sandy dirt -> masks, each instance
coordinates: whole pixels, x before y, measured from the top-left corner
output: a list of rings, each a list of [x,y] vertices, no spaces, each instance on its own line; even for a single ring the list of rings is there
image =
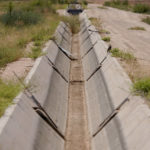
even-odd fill
[[[17,61],[7,64],[8,65],[4,68],[0,69],[0,78],[4,80],[16,80],[16,78],[14,74],[14,71],[18,76],[18,77],[22,78],[26,76],[28,72],[32,67],[34,63],[34,61],[30,58],[22,58]]]
[[[139,14],[127,11],[125,11],[113,8],[103,9],[97,7],[101,5],[95,4],[90,4],[89,3],[88,8],[85,12],[87,13],[88,17],[93,17],[98,18],[100,19],[102,23],[102,27],[107,30],[110,31],[110,35],[107,35],[111,37],[111,43],[114,48],[119,48],[119,49],[133,53],[136,58],[138,58],[138,60],[143,67],[150,68],[150,25],[147,24],[141,21],[141,17],[142,18],[147,15],[145,15]],[[137,26],[142,27],[143,27],[144,27],[146,31],[134,30],[129,30],[129,28]]]

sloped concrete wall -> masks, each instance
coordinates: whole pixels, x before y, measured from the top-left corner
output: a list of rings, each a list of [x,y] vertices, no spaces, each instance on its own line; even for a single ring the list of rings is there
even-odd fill
[[[14,101],[15,104],[8,108],[5,114],[0,121],[0,149],[3,150],[34,150],[32,149],[39,150],[46,150],[50,149],[57,150],[64,150],[64,140],[38,115],[32,107],[37,107],[28,96],[23,93],[21,93]],[[67,115],[67,110],[68,88],[68,83],[55,71],[53,69],[49,64],[45,56],[43,56],[37,59],[34,66],[28,75],[25,82],[34,87],[33,94],[40,103],[45,109],[49,115],[57,125],[60,131],[64,134],[66,125]],[[51,40],[47,45],[44,51],[47,55],[60,71],[68,80],[69,77],[69,67],[70,61],[58,48]],[[64,23],[60,23],[56,31],[55,35],[59,44],[65,49],[70,50],[71,34],[68,28]],[[68,44],[64,39],[61,34],[62,33],[68,40]],[[69,31],[66,35],[67,30]],[[66,30],[64,28],[66,26]]]
[[[149,117],[150,111],[148,107],[144,104],[144,100],[140,97],[134,96],[131,95],[130,91],[132,83],[129,78],[125,73],[122,68],[118,63],[115,58],[113,58],[109,55],[105,62],[104,62],[102,66],[85,84],[86,88],[86,92],[88,111],[91,136],[98,130],[99,126],[124,100],[126,98],[129,96],[130,101],[125,103],[121,108],[116,116],[99,132],[96,136],[92,138],[92,149],[97,150],[101,149],[110,150],[127,150],[125,149],[131,150],[135,149],[140,150],[146,150],[150,149],[150,145],[148,141],[150,134],[149,130],[150,130],[149,124],[150,122]],[[87,27],[89,26],[89,22],[87,18],[85,12],[79,17],[82,22],[80,35],[81,39],[81,47],[82,55],[84,55],[91,46],[97,41],[97,43],[91,51],[83,58],[84,73],[85,81],[103,59],[106,55],[108,46],[102,41],[100,35],[94,32],[85,42],[84,40],[91,32],[87,30],[83,33],[83,28]],[[92,30],[96,30],[94,26],[88,27]]]

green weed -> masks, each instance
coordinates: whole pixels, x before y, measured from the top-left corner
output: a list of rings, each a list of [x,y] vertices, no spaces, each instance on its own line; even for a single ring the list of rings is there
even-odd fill
[[[128,60],[126,61],[130,60],[134,60],[135,58],[133,55],[133,54],[125,52],[122,51],[117,48],[115,48],[111,50],[112,56],[114,57],[118,57],[124,60]]]
[[[134,92],[135,92],[143,96],[145,96],[150,99],[150,78],[142,78],[144,79],[140,79],[136,81],[133,85],[133,88]]]
[[[131,30],[141,30],[145,31],[145,28],[144,27],[140,27],[136,26],[137,27],[132,27],[128,29]]]
[[[20,84],[12,82],[7,82],[7,83],[0,80],[0,118],[4,113],[6,108],[12,104],[13,102],[12,100],[16,97],[19,92],[20,92],[21,88]]]
[[[103,37],[102,40],[108,42],[110,42],[110,37]]]
[[[62,17],[62,21],[68,24],[69,24],[70,28],[72,33],[75,34],[79,32],[80,28],[80,22],[78,16],[73,16],[69,17]]]

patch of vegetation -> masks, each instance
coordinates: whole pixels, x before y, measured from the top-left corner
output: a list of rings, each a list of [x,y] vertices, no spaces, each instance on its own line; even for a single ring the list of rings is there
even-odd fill
[[[116,8],[123,10],[132,11],[136,13],[150,13],[150,6],[149,6],[145,4],[139,4],[141,3],[133,5],[129,5],[128,0],[123,1],[119,0],[114,0],[112,1],[107,1],[104,3],[104,7],[105,6]]]
[[[0,67],[2,67],[6,65],[7,63],[17,60],[21,57],[23,56],[23,52],[20,50],[14,48],[8,47],[0,47]]]
[[[86,9],[87,8],[88,2],[86,0],[82,0],[82,5],[83,9]]]
[[[84,5],[88,5],[88,2],[86,0],[82,0],[82,4]]]
[[[143,27],[135,26],[137,27],[132,27],[128,29],[130,30],[141,30],[145,31],[145,28]]]
[[[131,60],[135,60],[135,56],[134,58],[133,54],[121,51],[119,48],[115,48],[111,50],[112,56],[115,57],[121,58],[123,60],[130,61]]]
[[[130,10],[131,9],[129,5],[128,4],[128,0],[122,1],[118,0],[115,0],[111,1],[106,1],[104,4],[104,6],[107,6],[120,9],[125,10]]]
[[[148,24],[150,24],[150,17],[146,16],[148,17],[142,19],[142,21]]]
[[[133,85],[133,88],[134,92],[135,92],[143,96],[146,96],[149,100],[150,98],[150,76],[149,78],[145,78],[137,80]]]
[[[99,32],[99,33],[104,34],[110,34],[110,32],[102,28],[102,27],[100,19],[92,17],[90,18],[89,19],[94,26],[96,27]]]
[[[79,32],[80,28],[80,22],[78,16],[73,16],[69,17],[62,17],[62,21],[69,25],[72,33],[75,34]]]
[[[133,7],[133,12],[140,13],[149,13],[150,11],[150,6],[145,4],[135,4]]]
[[[16,96],[19,92],[20,92],[21,88],[20,84],[12,82],[7,82],[7,83],[0,80],[0,118],[4,113],[6,108],[12,104],[14,102],[12,101]]]
[[[66,9],[68,6],[67,2],[66,4],[54,4],[52,5],[55,10],[60,9]]]
[[[99,22],[98,18],[90,17],[89,19],[94,26],[96,27],[100,27],[101,25],[100,20]]]
[[[23,22],[18,19],[18,21],[14,21],[17,19],[13,19],[13,22],[13,23],[9,20],[11,22],[4,24],[0,22],[0,68],[6,66],[8,62],[9,63],[17,60],[22,57],[27,57],[29,56],[25,50],[28,43],[33,42],[33,46],[34,44],[37,48],[40,47],[41,49],[45,42],[49,40],[49,39],[53,34],[61,19],[61,17],[56,14],[49,11],[50,12],[41,12],[41,11],[38,6],[31,7],[34,9],[29,9],[31,5],[31,1],[23,2],[21,1],[17,2],[13,2],[13,5],[8,2],[5,1],[5,5],[4,4],[0,2],[0,8],[5,7],[4,10],[6,10],[1,17],[5,14],[12,15],[14,11],[17,15],[20,11],[20,9],[23,14],[27,12],[29,16],[30,17],[26,19],[26,15],[23,19],[25,20]],[[38,21],[38,23],[34,24],[33,22],[34,20],[30,14],[32,11],[32,14],[40,14],[42,21]],[[5,25],[7,24],[12,24],[14,25]],[[32,22],[33,24],[29,24]]]
[[[39,47],[34,47],[33,46],[32,51],[33,52],[29,53],[29,57],[35,59],[39,57],[40,56],[42,56],[43,52],[42,54],[41,47],[37,46]]]
[[[102,40],[108,42],[110,42],[110,37],[103,37]]]
[[[36,13],[29,11],[15,10],[10,13],[8,11],[5,15],[4,13],[0,18],[0,20],[3,24],[8,25],[16,25],[21,26],[26,25],[37,24],[41,19],[40,15]]]

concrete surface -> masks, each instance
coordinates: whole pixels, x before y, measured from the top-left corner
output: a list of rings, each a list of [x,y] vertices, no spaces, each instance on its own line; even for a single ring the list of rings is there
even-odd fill
[[[84,85],[83,76],[83,71],[81,58],[80,53],[79,44],[79,40],[78,35],[74,35],[72,41],[72,54],[79,59],[71,62],[70,71],[70,82],[69,87],[68,112],[68,118],[66,132],[66,139],[65,150],[90,150],[90,139],[88,126],[87,115],[87,109],[85,103],[86,102]]]
[[[146,104],[144,104],[144,100],[140,97],[131,95],[130,90],[132,83],[122,68],[118,63],[115,58],[109,56],[103,64],[101,69],[95,73],[91,79],[85,84],[86,89],[87,107],[88,105],[89,122],[91,135],[97,131],[98,127],[114,109],[122,103],[125,98],[129,97],[130,100],[123,105],[116,116],[92,139],[92,149],[97,150],[101,147],[103,149],[108,149],[117,150],[124,149],[132,150],[134,149],[139,150],[143,149],[148,150],[150,147],[148,140],[150,136],[149,127],[150,120],[149,119],[150,110]],[[99,36],[96,32],[89,37],[91,38],[85,42],[87,43],[82,44],[83,38],[84,40],[86,35],[91,33],[87,30],[81,37],[81,51],[85,52],[87,48],[91,46],[94,42],[97,39],[98,43],[94,47],[83,59],[83,63],[84,73],[85,79],[90,75],[106,55],[107,46],[104,42],[100,40],[101,38],[96,38]],[[80,20],[87,19],[85,13],[80,16]],[[85,26],[88,26],[88,23],[86,24],[87,21],[85,21]],[[94,28],[93,26],[89,28]]]

